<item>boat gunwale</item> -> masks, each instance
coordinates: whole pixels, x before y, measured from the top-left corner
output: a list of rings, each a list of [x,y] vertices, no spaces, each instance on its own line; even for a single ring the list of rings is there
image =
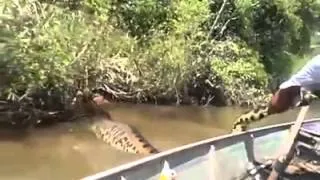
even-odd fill
[[[287,129],[296,121],[294,121],[278,124],[266,126],[258,128],[251,129],[244,132],[240,132],[231,134],[227,134],[215,137],[202,140],[177,147],[155,154],[150,156],[144,157],[140,159],[117,166],[113,168],[90,175],[81,179],[84,180],[99,179],[114,175],[123,171],[126,171],[149,162],[177,153],[183,151],[189,150],[198,146],[202,146],[208,144],[214,145],[224,140],[233,140],[233,143],[240,141],[244,142],[243,137],[251,137],[254,133],[254,138],[260,137],[271,133]],[[320,118],[311,118],[303,121],[303,124],[307,123],[311,123],[315,122],[320,121]],[[220,148],[228,147],[230,143],[226,143],[221,147],[215,149],[222,149]]]

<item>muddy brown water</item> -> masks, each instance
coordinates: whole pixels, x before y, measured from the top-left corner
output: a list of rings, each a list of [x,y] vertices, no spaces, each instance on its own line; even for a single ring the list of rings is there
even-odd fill
[[[110,147],[98,140],[82,126],[74,123],[64,123],[53,127],[48,128],[38,129],[27,135],[22,138],[9,136],[0,138],[0,179],[9,180],[73,180],[135,160],[144,157],[140,155],[129,154],[118,151]],[[161,150],[165,150],[211,137],[225,134],[229,132],[233,121],[244,109],[229,107],[218,108],[216,107],[208,107],[180,106],[182,107],[168,106],[136,105],[123,104],[120,104],[107,107],[110,111],[113,119],[136,126],[140,131],[153,145]],[[292,110],[280,115],[276,115],[269,117],[264,121],[255,123],[252,127],[256,127],[278,123],[286,122],[294,120],[299,110]],[[316,109],[320,107],[319,103],[311,108],[307,118],[315,117],[320,115]]]

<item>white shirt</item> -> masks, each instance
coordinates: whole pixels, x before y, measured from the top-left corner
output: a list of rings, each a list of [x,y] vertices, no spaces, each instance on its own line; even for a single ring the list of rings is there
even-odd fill
[[[293,86],[300,86],[305,89],[308,90],[320,90],[320,55],[314,56],[311,60],[306,63],[306,65],[295,74],[292,76],[286,81],[281,84],[279,88],[282,89],[284,89]]]

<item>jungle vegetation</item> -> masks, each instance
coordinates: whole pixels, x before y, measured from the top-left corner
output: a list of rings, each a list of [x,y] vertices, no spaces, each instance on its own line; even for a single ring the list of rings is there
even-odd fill
[[[53,95],[67,97],[72,95],[76,88],[87,88],[92,89],[100,87],[116,101],[143,103],[209,104],[219,106],[235,104],[253,104],[262,100],[265,94],[290,74],[297,63],[301,65],[302,58],[311,53],[315,35],[320,27],[320,0],[160,0],[4,0],[0,2],[0,98],[14,101],[20,101],[40,92],[46,96]]]

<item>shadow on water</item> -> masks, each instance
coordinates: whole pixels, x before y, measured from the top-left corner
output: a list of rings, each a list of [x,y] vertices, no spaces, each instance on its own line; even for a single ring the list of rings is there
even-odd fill
[[[85,128],[74,123],[65,123],[49,128],[38,129],[23,137],[17,138],[0,138],[0,179],[13,180],[23,179],[24,180],[32,179],[47,180],[56,179],[63,180],[76,179],[143,157],[140,155],[129,154],[118,151],[106,145],[102,141],[98,140]],[[204,139],[228,133],[230,130],[233,120],[244,110],[239,108],[227,107],[222,108],[210,107],[205,108],[190,106],[182,106],[178,107],[142,105],[118,104],[107,107],[115,120],[130,124],[134,126],[156,147],[161,150],[165,150]],[[290,121],[294,120],[298,109],[294,113],[290,112],[267,118],[268,120],[254,124],[252,127]]]

